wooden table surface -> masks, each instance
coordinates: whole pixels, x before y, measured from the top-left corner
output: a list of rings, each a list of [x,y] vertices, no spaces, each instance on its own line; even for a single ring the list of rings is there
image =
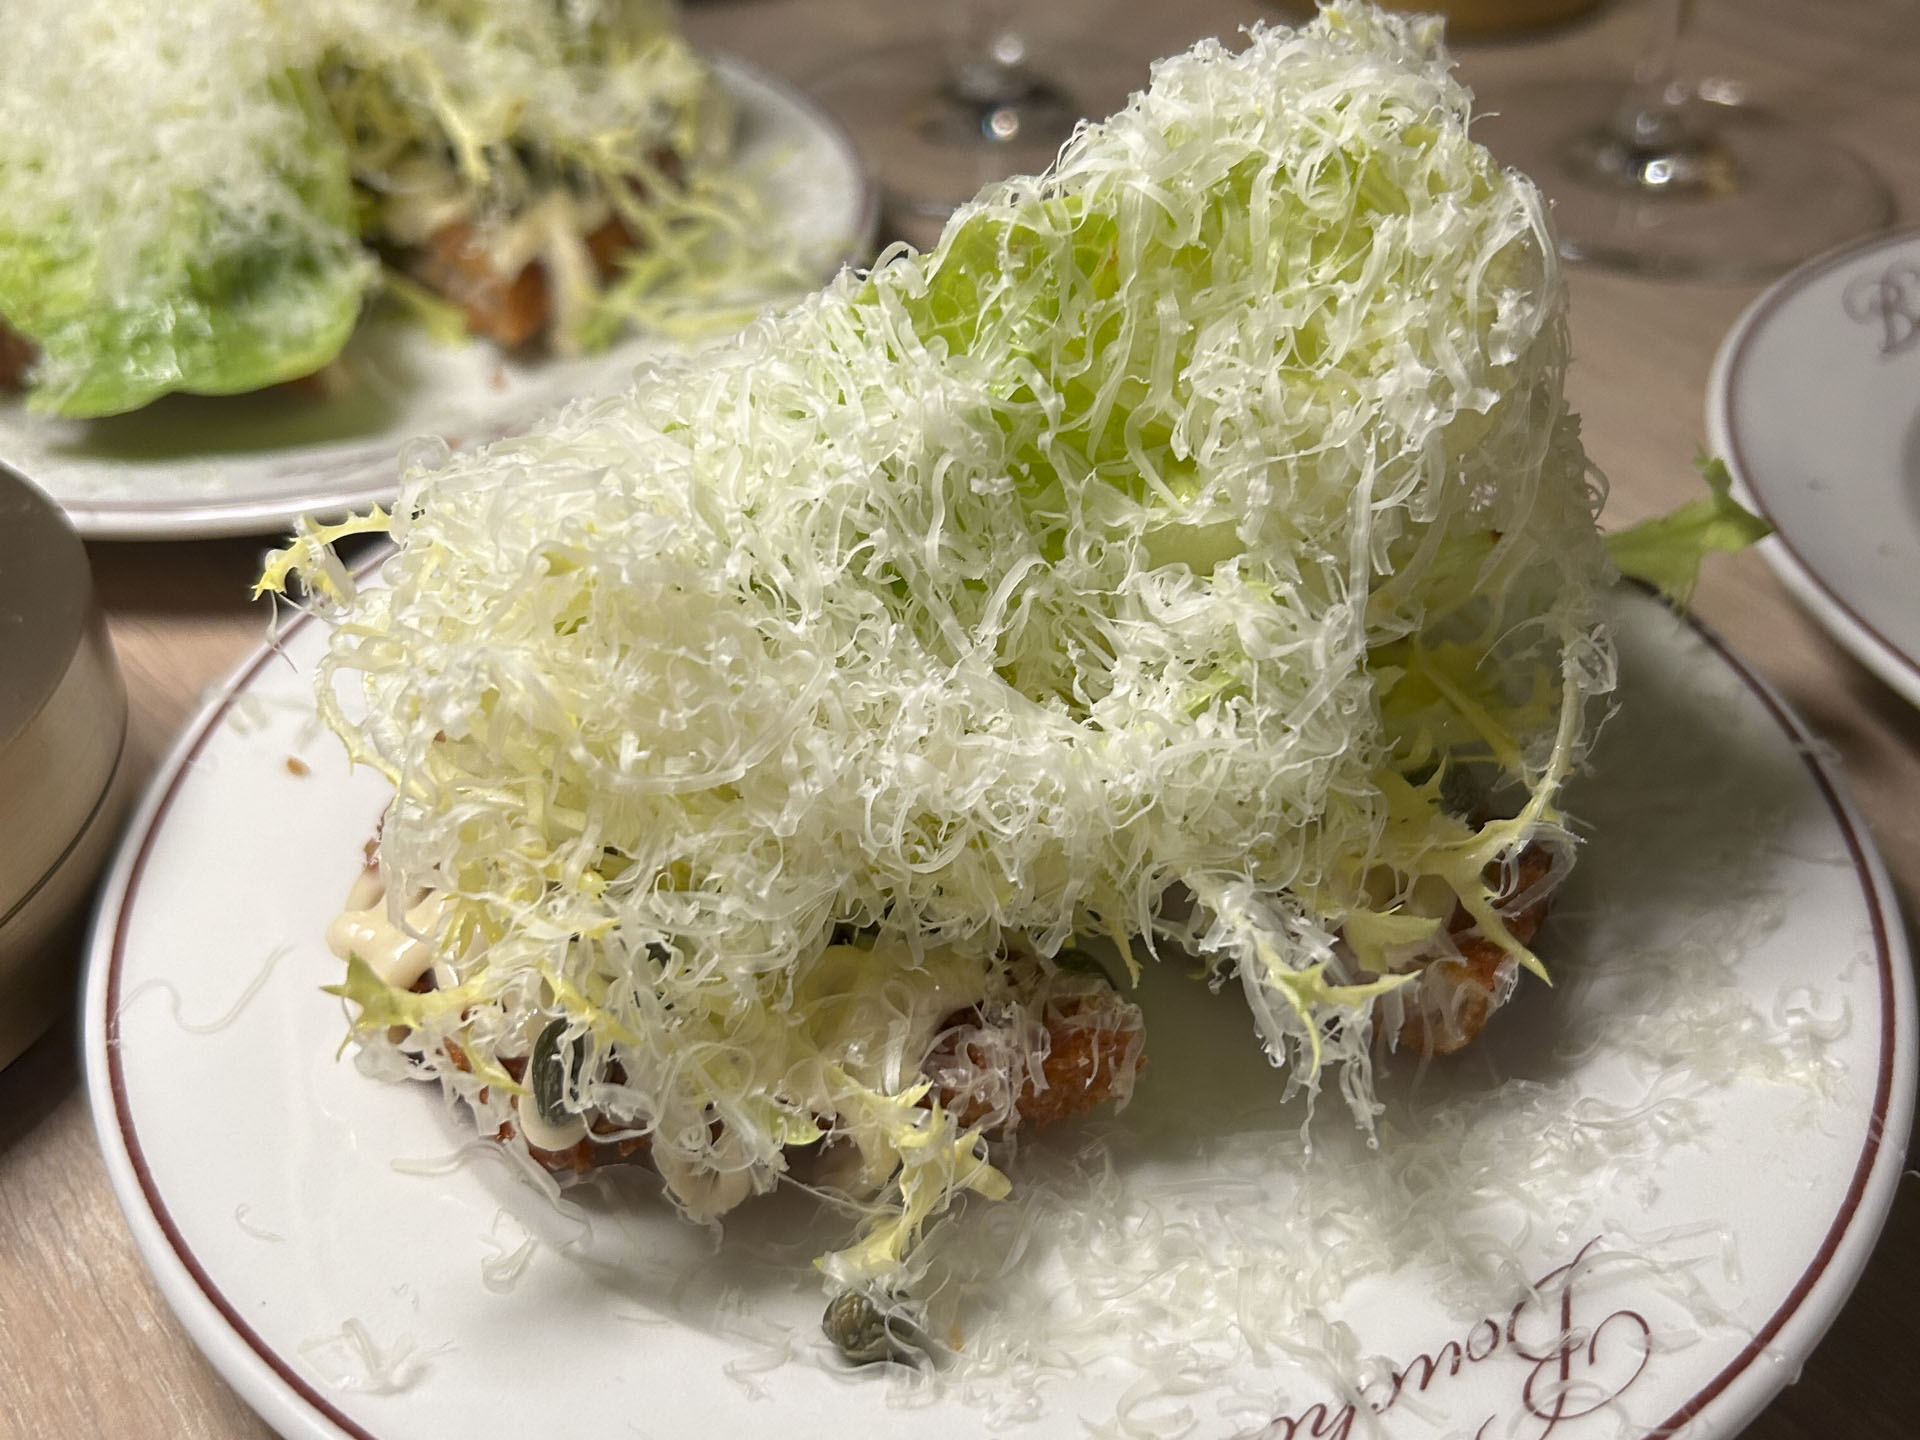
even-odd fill
[[[0,1076],[0,1435],[12,1437],[262,1437],[267,1429],[200,1358],[149,1282],[110,1193],[88,1115],[70,1017]],[[1580,269],[1573,274],[1575,358],[1571,386],[1592,455],[1612,481],[1606,524],[1623,524],[1692,496],[1708,369],[1719,340],[1760,287],[1645,281]],[[1754,101],[1789,109],[1867,155],[1893,186],[1904,220],[1920,219],[1920,5],[1914,0],[1709,0],[1685,57],[1692,72],[1739,79]],[[1785,694],[1833,748],[1877,837],[1909,912],[1920,897],[1920,715],[1839,649],[1790,600],[1766,565],[1753,554],[1711,565],[1695,608]],[[263,638],[264,616],[245,599],[265,539],[90,546],[91,557],[130,692],[140,765],[150,769],[208,688]],[[1905,1438],[1920,1431],[1920,1365],[1911,1354],[1920,1321],[1920,1177],[1909,1171],[1865,1280],[1802,1374],[1747,1432],[1764,1440]],[[700,44],[730,50],[801,81],[833,56],[904,33],[924,7],[849,0],[737,0],[693,6],[688,20]],[[1643,8],[1623,3],[1548,37],[1459,47],[1465,78],[1485,91],[1513,78],[1626,72],[1646,29]],[[1141,52],[1174,50],[1205,34],[1226,34],[1272,11],[1236,0],[1091,0],[1100,35]]]

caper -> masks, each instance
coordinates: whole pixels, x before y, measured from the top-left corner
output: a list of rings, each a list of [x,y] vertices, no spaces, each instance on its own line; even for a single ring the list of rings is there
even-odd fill
[[[861,1365],[882,1362],[914,1364],[926,1359],[925,1339],[911,1322],[894,1313],[883,1313],[867,1296],[850,1290],[837,1296],[827,1307],[823,1319],[823,1331],[848,1362]]]
[[[1059,950],[1054,962],[1061,970],[1071,973],[1089,975],[1099,979],[1112,986],[1114,982],[1105,967],[1094,955],[1083,949],[1069,946]]]
[[[564,1104],[569,1087],[577,1089],[584,1058],[584,1044],[575,1044],[570,1065],[562,1057],[560,1046],[569,1024],[565,1016],[554,1020],[542,1029],[535,1041],[527,1073],[536,1107],[542,1119],[553,1125],[563,1125],[572,1117]]]

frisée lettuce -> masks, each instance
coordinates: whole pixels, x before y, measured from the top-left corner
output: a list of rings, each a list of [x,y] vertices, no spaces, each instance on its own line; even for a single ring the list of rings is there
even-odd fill
[[[545,340],[565,354],[604,346],[630,321],[655,330],[713,328],[716,307],[743,318],[771,295],[796,289],[794,262],[772,238],[758,198],[724,164],[733,149],[736,116],[729,95],[680,33],[671,0],[409,0],[327,0],[312,11],[320,83],[351,157],[363,232],[397,277],[454,228],[489,271],[507,278],[538,262],[551,305]]]
[[[512,1071],[542,1041],[566,1066],[560,1106],[609,1137],[642,1137],[678,1203],[700,1219],[776,1182],[811,1151],[856,1155],[860,1232],[821,1262],[834,1286],[881,1298],[911,1286],[923,1230],[960,1192],[1005,1193],[985,1131],[941,1103],[921,1071],[941,1017],[995,1000],[1013,953],[1051,967],[1072,943],[1110,942],[1126,967],[1176,949],[1246,996],[1258,1038],[1293,1088],[1313,1095],[1330,1076],[1361,1125],[1373,1118],[1372,1066],[1414,1013],[1445,1004],[1450,915],[1462,910],[1512,973],[1545,968],[1509,928],[1512,872],[1531,846],[1570,852],[1555,794],[1588,745],[1589,703],[1614,677],[1600,597],[1614,575],[1594,527],[1597,492],[1565,397],[1565,297],[1542,198],[1475,144],[1434,23],[1333,5],[1300,30],[1256,26],[1238,54],[1213,41],[1163,63],[1124,111],[1075,135],[1047,175],[995,185],[955,216],[932,253],[901,250],[709,352],[650,363],[627,394],[574,407],[532,435],[462,458],[417,454],[394,514],[352,522],[398,543],[377,584],[356,587],[327,547],[345,528],[313,527],[268,563],[263,590],[299,579],[334,623],[319,704],[352,753],[395,785],[379,844],[390,910],[432,949],[432,986],[405,987],[355,963],[342,987],[368,1051],[396,1046],[472,1107],[484,1132],[512,1134],[527,1091]]]

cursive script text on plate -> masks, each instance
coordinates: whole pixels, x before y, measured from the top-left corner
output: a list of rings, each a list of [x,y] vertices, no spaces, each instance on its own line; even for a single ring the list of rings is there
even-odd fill
[[[1841,300],[1850,319],[1866,324],[1878,322],[1882,330],[1880,349],[1883,356],[1893,356],[1920,344],[1920,262],[1904,260],[1893,263],[1882,274],[1859,277],[1848,284]]]
[[[1438,1394],[1465,1372],[1504,1355],[1517,1387],[1510,1402],[1484,1419],[1472,1433],[1480,1440],[1497,1434],[1527,1440],[1577,1433],[1577,1423],[1614,1405],[1642,1376],[1653,1354],[1653,1328],[1641,1312],[1620,1307],[1589,1323],[1575,1302],[1598,1243],[1591,1240],[1573,1259],[1541,1276],[1505,1316],[1481,1317],[1460,1337],[1393,1367],[1387,1375],[1357,1387],[1356,1397],[1343,1403],[1316,1402],[1300,1411],[1279,1416],[1239,1440],[1349,1440],[1372,1429],[1363,1425],[1363,1411],[1384,1417],[1411,1394]]]

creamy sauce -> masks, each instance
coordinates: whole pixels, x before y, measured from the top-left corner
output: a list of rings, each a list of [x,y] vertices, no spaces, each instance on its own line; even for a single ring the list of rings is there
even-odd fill
[[[446,911],[446,899],[439,895],[426,895],[405,912],[400,923],[393,921],[386,903],[385,888],[377,870],[369,869],[355,883],[342,910],[327,927],[327,947],[341,960],[356,955],[388,985],[407,990],[432,968],[437,954],[432,938]]]
[[[729,1168],[718,1170],[702,1165],[690,1164],[677,1155],[658,1149],[653,1152],[653,1161],[667,1187],[689,1218],[697,1222],[706,1222],[731,1210],[755,1192],[755,1167],[750,1166],[738,1139],[730,1130],[716,1141],[716,1158]]]
[[[599,292],[595,266],[582,237],[589,231],[579,207],[558,191],[548,196],[525,220],[540,233],[539,255],[546,267],[554,316],[550,331],[557,349],[565,350],[568,337],[577,333]]]
[[[814,1053],[831,1055],[857,1083],[878,1095],[895,1095],[922,1080],[921,1067],[944,1020],[954,1013],[986,999],[989,965],[942,948],[927,951],[917,967],[904,944],[882,942],[871,948],[850,945],[830,946],[796,979],[794,1001]],[[875,1114],[847,1113],[825,1082],[824,1070],[817,1067],[820,1090],[802,1098],[819,1114],[836,1114],[855,1157],[835,1156],[836,1184],[851,1195],[878,1193],[900,1162],[891,1133]]]
[[[986,998],[990,965],[940,948],[927,953],[916,966],[903,946],[828,946],[796,980],[794,997],[803,1031],[775,1044],[794,1051],[783,1068],[791,1079],[813,1068],[819,1094],[811,1098],[819,1114],[837,1110],[823,1067],[800,1064],[806,1053],[831,1055],[853,1081],[879,1095],[895,1094],[920,1080],[920,1068],[945,1018]],[[389,985],[408,989],[433,967],[438,952],[434,937],[446,919],[447,897],[422,891],[396,922],[377,866],[361,874],[327,932],[328,946],[341,960],[355,954]],[[690,1217],[700,1222],[722,1215],[772,1182],[768,1167],[751,1164],[736,1136],[724,1131],[717,1139],[716,1164],[690,1162],[656,1146],[651,1157],[670,1193]],[[840,1117],[848,1128],[832,1159],[835,1185],[851,1193],[874,1193],[886,1183],[899,1161],[886,1128],[871,1118]],[[565,1152],[591,1136],[587,1120],[577,1114],[556,1125],[542,1116],[531,1093],[515,1097],[515,1123],[526,1144],[542,1151]]]
[[[543,1117],[533,1096],[529,1093],[516,1097],[516,1122],[528,1145],[542,1150],[556,1152],[570,1150],[589,1134],[587,1121],[579,1115],[570,1115],[564,1124],[554,1125]]]
[[[906,946],[882,944],[870,949],[852,945],[828,946],[795,983],[795,1008],[806,1016],[806,1026],[816,1051],[828,1052],[847,1037],[857,1037],[841,1056],[841,1063],[860,1083],[883,1093],[897,1093],[918,1080],[922,1061],[946,1016],[986,999],[988,965],[941,948],[927,952],[918,966],[912,965]]]
[[[424,245],[442,226],[467,218],[471,201],[454,176],[443,168],[418,159],[395,166],[381,196],[380,223],[390,237],[401,245]]]

